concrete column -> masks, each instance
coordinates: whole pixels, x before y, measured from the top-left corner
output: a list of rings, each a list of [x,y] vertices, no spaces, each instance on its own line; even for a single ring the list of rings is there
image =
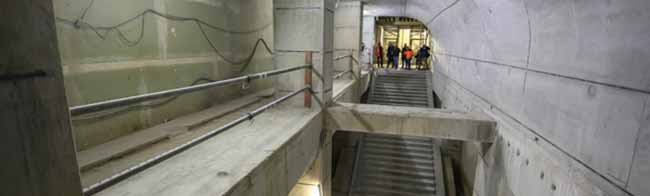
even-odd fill
[[[352,54],[353,57],[358,60],[360,56],[361,42],[361,36],[362,14],[363,10],[361,1],[348,1],[344,2],[339,2],[337,6],[334,21],[335,25],[334,40],[335,57]],[[334,68],[336,72],[341,72],[349,70],[351,68],[350,63],[350,59],[346,58],[335,61]],[[354,65],[353,68],[354,72],[358,77],[360,73],[359,66]]]
[[[374,47],[376,43],[375,38],[375,17],[373,16],[363,16],[362,27],[362,41],[365,45],[365,49],[362,53],[360,59],[359,59],[362,64],[368,64],[370,65],[374,63],[375,59],[373,59],[374,57]]]
[[[333,43],[332,44],[333,34],[334,0],[274,0],[274,34],[275,50],[274,63],[277,68],[282,68],[304,64],[304,55],[305,51],[313,51],[313,82],[312,87],[315,92],[316,98],[313,103],[327,104],[331,102],[332,96],[332,77]],[[304,76],[302,72],[295,72],[290,74],[279,77],[276,81],[276,88],[281,91],[291,91],[304,87]]]
[[[4,19],[0,24],[0,68],[0,155],[2,159],[0,163],[0,195],[23,196],[36,196],[78,196],[82,194],[73,138],[71,132],[68,109],[63,86],[62,70],[57,43],[52,4],[51,0],[39,0],[35,1],[0,1],[0,16]]]

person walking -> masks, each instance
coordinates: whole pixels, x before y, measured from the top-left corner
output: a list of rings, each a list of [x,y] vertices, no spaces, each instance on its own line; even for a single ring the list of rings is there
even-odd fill
[[[395,69],[397,69],[398,68],[400,49],[397,47],[392,43],[390,43],[389,46],[388,51],[387,49],[388,64],[392,64],[392,68]]]
[[[413,55],[413,51],[407,46],[406,46],[403,53],[404,53],[404,68],[408,70],[412,69],[411,68],[411,62]]]
[[[405,43],[404,45],[401,51],[402,51],[401,54],[402,68],[405,69],[406,69],[406,56],[405,52],[407,51],[408,47]]]
[[[420,60],[422,65],[422,69],[427,70],[429,69],[429,63],[428,59],[430,55],[430,48],[426,45],[424,45],[419,49],[418,54],[420,56]],[[418,69],[420,69],[420,65],[418,65]]]
[[[416,63],[416,69],[420,70],[422,65],[422,56],[423,56],[420,49],[419,48],[415,55]]]
[[[374,54],[378,65],[378,68],[383,68],[383,62],[384,50],[381,44],[379,43],[378,43],[375,48]]]

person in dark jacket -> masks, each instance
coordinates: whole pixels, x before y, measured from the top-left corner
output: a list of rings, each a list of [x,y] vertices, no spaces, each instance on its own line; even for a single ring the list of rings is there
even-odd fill
[[[397,69],[398,68],[400,49],[393,45],[395,44],[391,43],[390,42],[387,52],[388,60],[388,64],[392,64],[393,69]]]
[[[419,49],[418,54],[420,63],[418,65],[418,69],[429,69],[429,66],[428,59],[430,55],[430,48],[426,45],[424,45]]]
[[[405,43],[404,45],[401,51],[402,51],[401,53],[402,59],[401,57],[402,64],[402,68],[405,69],[406,69],[407,63],[406,50],[407,52],[408,47]]]

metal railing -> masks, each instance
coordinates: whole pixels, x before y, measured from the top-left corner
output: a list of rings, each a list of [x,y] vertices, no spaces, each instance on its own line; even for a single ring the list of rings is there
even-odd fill
[[[350,73],[354,75],[352,76],[356,78],[356,77],[354,69],[354,64],[355,64],[360,67],[360,63],[357,59],[356,60],[352,54],[347,54],[349,55],[345,55],[339,56],[334,58],[335,61],[340,60],[345,58],[349,58],[350,60],[349,65],[349,69],[348,69],[333,76],[334,79],[337,79],[343,76],[347,73]]]
[[[243,76],[212,82],[174,89],[139,95],[121,98],[83,105],[71,107],[70,110],[70,115],[75,116],[90,113],[122,106],[125,106],[137,103],[168,97],[176,95],[185,94],[210,88],[237,83],[248,82],[258,79],[263,79],[267,77],[286,73],[302,69],[310,69],[312,65],[301,65],[282,69],[259,73]]]
[[[304,93],[304,107],[311,107],[312,91],[311,87],[312,83],[312,52],[305,52],[305,65],[259,73],[218,81],[197,85],[152,93],[122,98],[84,105],[69,108],[71,115],[79,115],[132,104],[170,96],[180,95],[213,87],[222,86],[235,83],[249,82],[252,80],[259,79],[303,69],[305,70],[305,86],[279,98],[222,126],[181,145],[155,156],[99,182],[83,189],[84,196],[88,196],[93,195],[132,176],[156,165],[201,143],[245,121],[251,120],[268,109],[301,93]]]
[[[341,77],[347,73],[351,73],[354,74],[354,72],[350,69],[351,70],[347,70],[343,72],[341,72],[333,76],[334,79],[337,79]]]

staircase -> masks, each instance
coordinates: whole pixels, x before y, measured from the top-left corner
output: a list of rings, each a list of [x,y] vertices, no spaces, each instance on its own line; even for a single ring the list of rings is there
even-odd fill
[[[394,136],[375,134],[364,134],[358,143],[353,171],[352,184],[349,194],[355,196],[381,196],[385,195],[416,196],[445,196],[444,184],[440,149],[431,138],[424,138],[400,136]],[[429,71],[408,71],[380,70],[375,72],[368,100],[370,104],[416,107],[433,107],[433,96],[431,86],[431,77]]]
[[[433,98],[431,86],[431,75],[429,71],[406,71],[384,70],[375,71],[368,102],[370,104],[402,106],[423,107],[433,107]]]
[[[360,140],[352,182],[351,196],[376,196],[389,195],[412,196],[445,196],[444,184],[442,184],[442,166],[439,147],[433,144],[432,140],[427,138],[422,138],[398,136],[391,136],[375,134],[367,134]]]

